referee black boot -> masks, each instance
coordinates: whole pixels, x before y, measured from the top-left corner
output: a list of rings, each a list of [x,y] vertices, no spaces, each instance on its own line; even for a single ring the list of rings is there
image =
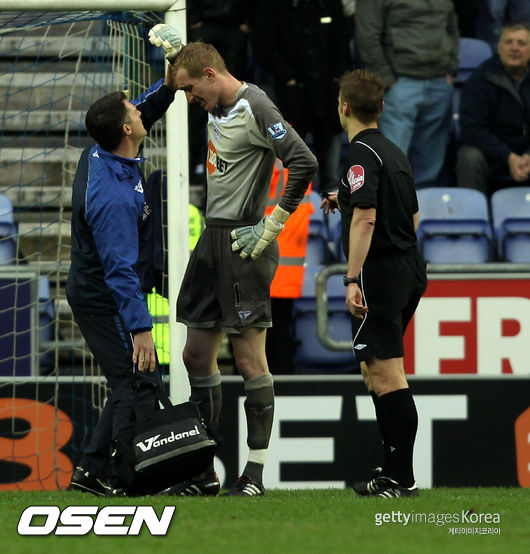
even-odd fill
[[[366,481],[362,481],[356,482],[352,485],[353,490],[360,496],[369,496],[381,491],[388,486],[386,478],[382,474],[382,467],[377,467],[372,470],[373,474],[372,479]]]
[[[411,487],[406,487],[402,486],[395,481],[389,478],[385,477],[381,477],[380,479],[386,482],[386,486],[376,492],[369,495],[371,497],[391,498],[412,497],[419,497],[419,491],[418,486],[415,481]]]

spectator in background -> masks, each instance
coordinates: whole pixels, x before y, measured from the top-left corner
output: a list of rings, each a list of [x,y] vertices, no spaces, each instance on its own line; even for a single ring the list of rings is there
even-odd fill
[[[452,98],[452,76],[456,73],[458,66],[459,35],[456,15],[451,0],[404,0],[398,3],[391,0],[357,0],[355,33],[359,56],[363,63],[383,80],[385,86],[384,109],[379,122],[379,127],[386,137],[400,147],[408,156],[414,171],[417,188],[436,185],[438,175],[443,164],[450,130]]]
[[[495,51],[500,38],[502,26],[506,23],[512,21],[524,21],[530,24],[530,0],[475,0],[475,25],[476,37],[487,42],[491,45],[493,51]]]
[[[320,169],[318,191],[324,192],[336,189],[339,172],[342,131],[336,119],[336,102],[338,94],[338,79],[350,66],[348,34],[341,0],[260,0],[256,8],[253,30],[253,46],[256,62],[274,77],[273,87],[277,105],[287,120],[304,139],[307,133],[312,133],[314,151],[319,162]]]
[[[229,70],[235,74],[244,77],[247,64],[248,39],[250,26],[251,3],[244,0],[194,0],[187,3],[187,42],[202,41],[214,45],[223,57]],[[197,132],[197,129],[206,129],[207,114],[197,105],[189,105],[189,114],[190,176],[190,184],[206,185],[205,171],[207,144],[206,133]]]
[[[457,17],[459,31],[460,37],[468,37],[475,38],[475,29],[476,11],[475,2],[471,2],[468,0],[452,0]]]
[[[464,84],[460,101],[460,134],[462,144],[459,149],[456,169],[458,186],[476,189],[490,195],[498,189],[519,184],[528,184],[530,169],[530,77],[528,72],[530,60],[530,25],[523,22],[513,22],[503,27],[496,54],[479,66]]]
[[[354,41],[355,19],[355,6],[356,0],[342,0],[343,9],[344,17],[346,22],[345,25],[350,55],[353,61],[355,58],[355,46]]]

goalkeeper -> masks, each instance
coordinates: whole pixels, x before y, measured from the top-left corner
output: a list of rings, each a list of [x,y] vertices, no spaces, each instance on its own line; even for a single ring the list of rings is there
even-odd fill
[[[217,364],[217,353],[223,337],[227,333],[232,345],[236,369],[244,380],[246,394],[247,442],[249,449],[248,461],[241,476],[227,494],[241,496],[259,496],[264,494],[262,474],[273,421],[274,401],[273,381],[267,365],[265,350],[266,329],[271,326],[270,286],[278,263],[278,245],[275,239],[289,216],[303,199],[306,188],[318,169],[317,161],[304,142],[262,90],[253,84],[241,82],[227,70],[224,60],[213,45],[197,42],[184,46],[172,61],[178,87],[186,96],[188,102],[199,104],[208,114],[208,131],[206,227],[190,259],[177,302],[177,320],[187,325],[187,339],[183,354],[191,387],[191,400],[197,404],[204,419],[215,429],[218,424],[221,407],[221,379]],[[285,192],[271,215],[264,217],[272,172],[277,157],[290,170]],[[202,494],[216,494],[220,488],[213,469],[189,484],[191,491],[201,490]],[[163,26],[151,31],[151,41],[165,48],[172,59],[170,28]],[[186,494],[186,487],[174,492]]]

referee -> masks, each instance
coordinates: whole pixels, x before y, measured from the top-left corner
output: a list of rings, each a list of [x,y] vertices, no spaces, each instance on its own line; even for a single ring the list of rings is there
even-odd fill
[[[348,263],[348,270],[344,280],[346,291],[346,304],[352,316],[353,349],[360,363],[365,383],[372,396],[385,453],[383,467],[378,469],[373,479],[353,484],[354,491],[363,496],[394,497],[419,496],[413,472],[413,451],[418,421],[415,403],[408,386],[403,364],[403,334],[427,285],[425,264],[417,248],[415,231],[418,220],[418,206],[411,167],[404,153],[379,132],[377,122],[383,108],[384,85],[378,77],[366,70],[354,70],[341,78],[338,105],[340,122],[350,141],[346,162],[337,193],[332,193],[322,204],[326,212],[337,207],[341,210],[342,240]]]

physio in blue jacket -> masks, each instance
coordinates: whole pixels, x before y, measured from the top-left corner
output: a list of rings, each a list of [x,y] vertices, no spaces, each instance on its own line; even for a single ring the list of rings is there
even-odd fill
[[[143,141],[152,126],[166,111],[173,100],[177,86],[169,66],[165,80],[160,80],[137,99],[129,101],[123,92],[114,92],[100,99],[89,108],[85,121],[88,132],[96,144],[84,150],[79,161],[72,191],[71,265],[66,288],[67,299],[81,332],[108,382],[111,391],[89,444],[85,449],[71,480],[70,489],[84,491],[103,496],[122,494],[107,478],[111,457],[112,442],[118,431],[132,422],[134,400],[145,414],[151,413],[158,407],[152,387],[137,387],[145,381],[158,386],[161,382],[154,342],[151,334],[152,322],[143,293],[140,276],[142,272],[139,261],[142,249],[149,247],[151,232],[149,221],[151,209],[144,200],[145,181],[141,170]]]

